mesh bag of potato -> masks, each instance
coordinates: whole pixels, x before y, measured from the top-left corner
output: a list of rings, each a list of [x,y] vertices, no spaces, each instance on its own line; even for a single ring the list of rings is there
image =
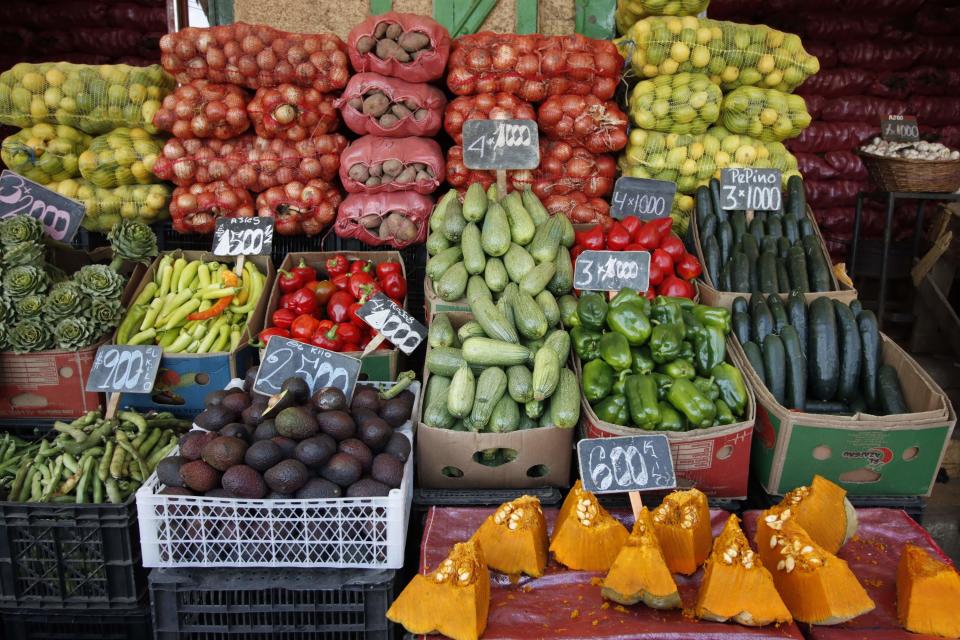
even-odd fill
[[[174,79],[158,65],[139,67],[124,65],[87,65],[58,62],[54,63],[20,63],[0,75],[0,123],[25,128],[38,123],[61,124],[68,125],[90,134],[101,134],[118,127],[141,127],[152,133],[158,132],[152,121],[166,95],[174,89]]]
[[[650,17],[635,23],[616,43],[625,59],[629,60],[635,74],[640,78],[650,78],[682,72],[704,73],[725,92],[743,86],[757,86],[790,92],[819,70],[819,60],[805,51],[799,37],[762,25],[748,25],[686,16],[682,17]]]
[[[342,238],[354,238],[372,246],[389,245],[400,250],[412,244],[425,242],[429,218],[433,205],[433,198],[411,191],[372,194],[358,193],[348,195],[340,205],[335,225],[335,234]]]
[[[374,136],[364,136],[352,143],[341,155],[339,171],[342,185],[350,193],[375,193],[412,190],[422,194],[431,194],[445,178],[444,157],[439,145],[433,139],[416,137],[400,138],[385,138]]]
[[[811,123],[811,117],[807,110],[805,101],[801,96],[781,92],[776,90],[745,86],[736,89],[724,96],[721,108],[720,123],[731,132],[748,135],[765,142],[781,141],[798,136]]]
[[[697,73],[676,73],[678,74],[660,76],[637,83],[631,91],[629,102],[629,110],[632,121],[638,128],[666,133],[691,134],[702,134],[720,117],[720,107],[723,97],[720,88],[705,75]]]
[[[0,150],[0,157],[8,168],[35,182],[43,185],[79,176],[79,157],[91,143],[92,137],[67,125],[54,125],[42,123],[21,130],[3,140]]]
[[[373,73],[360,73],[351,78],[342,95],[335,104],[340,109],[344,121],[348,128],[360,135],[368,134],[387,137],[401,137],[414,136],[433,137],[439,130],[447,100],[442,91],[435,87],[422,83],[417,84]]]
[[[103,188],[83,179],[69,179],[47,185],[47,187],[64,196],[81,202],[85,208],[85,215],[80,224],[87,230],[106,234],[122,219],[129,219],[151,224],[168,218],[171,187],[163,183],[126,185],[113,188]]]
[[[102,189],[135,184],[150,184],[159,181],[151,172],[164,144],[161,138],[151,136],[145,129],[122,127],[93,139],[89,147],[79,156],[79,168],[81,176]]]
[[[710,0],[617,0],[617,7],[615,13],[615,17],[618,33],[623,34],[636,22],[650,16],[685,16],[696,15],[707,9]]]
[[[406,13],[390,12],[369,17],[351,30],[347,43],[351,64],[357,72],[371,71],[411,82],[426,82],[440,78],[446,66],[451,44],[450,36],[446,28],[429,17]]]

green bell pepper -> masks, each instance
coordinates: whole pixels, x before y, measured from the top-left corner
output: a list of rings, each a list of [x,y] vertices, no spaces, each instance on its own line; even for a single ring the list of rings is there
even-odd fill
[[[693,362],[695,357],[695,353],[693,345],[689,340],[684,340],[681,344],[680,351],[678,357],[688,360]]]
[[[614,383],[614,369],[600,358],[588,362],[583,366],[582,375],[582,387],[584,396],[591,404],[603,399],[610,394]]]
[[[712,368],[710,372],[719,390],[720,399],[727,404],[733,413],[737,416],[743,416],[748,400],[748,395],[743,378],[739,370],[729,363],[723,362]]]
[[[616,332],[607,332],[602,335],[599,344],[600,357],[616,370],[620,370],[629,369],[632,361],[632,356],[627,338],[621,334]]]
[[[697,376],[692,380],[697,389],[711,400],[716,401],[719,397],[720,394],[719,389],[712,379],[705,378]]]
[[[611,311],[621,305],[626,304],[632,306],[635,302],[639,304],[639,308],[643,314],[649,318],[651,309],[651,305],[649,300],[642,296],[632,289],[622,289],[609,303]]]
[[[626,369],[616,373],[612,391],[613,394],[625,394],[626,384],[627,379],[631,374],[631,370]]]
[[[657,384],[651,375],[632,375],[627,377],[625,389],[631,418],[635,426],[644,429],[654,429],[659,424],[661,417],[657,397]]]
[[[716,423],[719,425],[727,425],[735,423],[736,419],[733,414],[729,406],[723,401],[718,399],[714,401],[716,409]]]
[[[606,319],[607,324],[610,329],[625,336],[631,346],[639,346],[643,344],[649,339],[651,331],[651,324],[646,313],[644,312],[646,300],[637,295],[633,290],[625,289],[619,292],[610,303]]]
[[[581,296],[577,306],[577,314],[582,326],[597,331],[601,331],[604,329],[608,312],[608,305],[603,295],[595,292],[585,293]]]
[[[642,375],[652,373],[656,365],[651,356],[649,347],[645,345],[644,346],[631,348],[632,358],[631,370],[635,373]]]
[[[659,431],[666,431],[681,432],[687,429],[686,418],[667,402],[661,401],[657,403],[660,414],[660,422],[656,429]]]
[[[716,415],[716,408],[713,402],[699,391],[690,380],[682,378],[675,380],[667,395],[667,400],[678,410],[685,415],[692,428],[706,428],[712,426]]]
[[[731,315],[730,311],[724,308],[714,307],[698,304],[692,308],[693,315],[706,327],[713,327],[720,330],[725,335],[731,332]]]
[[[573,344],[574,351],[582,361],[586,361],[593,360],[599,357],[599,346],[601,337],[601,333],[587,328],[583,326],[576,326],[570,330],[570,337]]]
[[[679,303],[673,298],[663,296],[659,296],[652,302],[650,315],[652,320],[658,324],[682,323],[682,309]]]
[[[600,420],[611,423],[623,426],[628,426],[630,421],[626,396],[617,394],[611,394],[593,407],[595,412]]]
[[[558,305],[560,310],[561,321],[564,327],[568,329],[575,327],[580,326],[580,320],[577,314],[578,301],[574,296],[567,294],[560,297],[558,301]]]
[[[658,365],[657,371],[665,374],[675,379],[681,379],[693,380],[696,376],[696,372],[693,364],[687,360],[678,358],[676,360]]]
[[[658,363],[663,363],[672,361],[679,357],[681,349],[681,345],[684,339],[684,330],[682,324],[672,323],[654,325],[651,334],[649,344],[653,360]]]
[[[693,343],[695,355],[694,363],[699,373],[706,375],[717,365],[725,361],[726,353],[725,337],[721,330],[715,327],[707,326],[693,336]]]
[[[655,372],[651,374],[657,386],[657,392],[658,400],[665,400],[669,391],[673,384],[674,379],[664,373]]]

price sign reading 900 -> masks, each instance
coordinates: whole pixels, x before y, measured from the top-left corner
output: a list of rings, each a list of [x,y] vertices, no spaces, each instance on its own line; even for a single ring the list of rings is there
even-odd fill
[[[467,168],[481,170],[533,169],[539,165],[539,142],[537,126],[533,120],[467,120],[463,127],[463,160]]]
[[[162,355],[162,349],[158,346],[105,345],[98,348],[87,382],[86,391],[102,393],[148,393],[152,391]]]
[[[767,211],[780,209],[782,205],[781,182],[781,172],[776,169],[764,169],[734,168],[721,170],[721,208],[725,210],[760,210]]]

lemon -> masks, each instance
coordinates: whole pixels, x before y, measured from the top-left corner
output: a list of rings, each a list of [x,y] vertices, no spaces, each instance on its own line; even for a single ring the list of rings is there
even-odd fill
[[[710,28],[706,27],[699,27],[696,32],[696,42],[701,45],[708,44],[713,39],[713,35]]]
[[[698,69],[706,67],[711,62],[711,55],[709,50],[705,46],[699,45],[694,48],[694,49],[690,57],[691,64]]]
[[[135,103],[143,102],[147,96],[147,91],[145,86],[141,84],[132,84],[128,89],[128,94],[131,101]]]
[[[728,66],[720,73],[721,80],[725,83],[733,83],[738,79],[740,72],[738,68],[732,66]]]
[[[771,29],[767,32],[766,41],[767,46],[774,49],[779,47],[783,44],[785,37],[785,33],[775,29]]]
[[[640,112],[634,112],[633,116],[635,124],[642,129],[654,129],[656,126],[656,118],[650,111],[642,111]]]
[[[45,87],[45,76],[35,71],[31,71],[24,74],[20,82],[21,85],[30,92],[36,94],[41,93]]]
[[[684,27],[683,23],[680,19],[673,18],[666,20],[665,25],[666,29],[673,35],[679,35]]]
[[[656,77],[659,73],[659,69],[657,66],[648,64],[643,67],[642,72],[644,76],[649,78]]]
[[[634,68],[642,68],[646,64],[647,58],[645,50],[639,48],[635,48],[632,54],[631,59],[631,63]]]
[[[682,42],[674,42],[670,50],[670,58],[678,63],[686,62],[690,56],[690,50],[688,46]]]
[[[660,73],[664,75],[672,75],[676,73],[679,67],[679,63],[672,59],[667,59],[662,62],[659,68]]]
[[[770,87],[775,87],[781,83],[783,78],[783,74],[780,70],[776,70],[768,74],[764,79],[764,84]]]
[[[757,151],[752,145],[743,145],[736,150],[735,157],[736,162],[748,166],[752,165],[757,158]]]
[[[764,126],[771,126],[777,121],[778,117],[778,111],[773,108],[768,107],[761,110],[759,115],[759,119],[760,123]]]
[[[689,158],[680,165],[679,171],[682,176],[688,176],[695,175],[697,171],[697,162],[694,160]]]

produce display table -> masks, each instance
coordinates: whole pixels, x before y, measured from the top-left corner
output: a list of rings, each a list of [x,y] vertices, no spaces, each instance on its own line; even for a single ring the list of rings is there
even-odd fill
[[[764,639],[803,638],[797,625],[777,627],[751,628],[738,625],[699,621],[687,615],[694,605],[702,576],[702,570],[690,577],[674,575],[686,610],[658,611],[639,605],[625,607],[606,601],[601,597],[599,583],[603,574],[567,570],[551,559],[545,575],[538,579],[523,576],[515,584],[502,574],[491,572],[491,598],[488,625],[482,637],[486,640],[497,640],[509,638],[561,638],[565,639],[720,640],[741,638]],[[419,570],[424,573],[438,565],[447,555],[455,543],[468,539],[493,510],[485,508],[434,508],[428,512],[424,527]],[[711,517],[714,536],[719,534],[729,514],[719,510],[711,510]],[[611,513],[629,527],[634,519],[628,510],[616,510]],[[558,509],[544,509],[548,530],[552,530]]]

